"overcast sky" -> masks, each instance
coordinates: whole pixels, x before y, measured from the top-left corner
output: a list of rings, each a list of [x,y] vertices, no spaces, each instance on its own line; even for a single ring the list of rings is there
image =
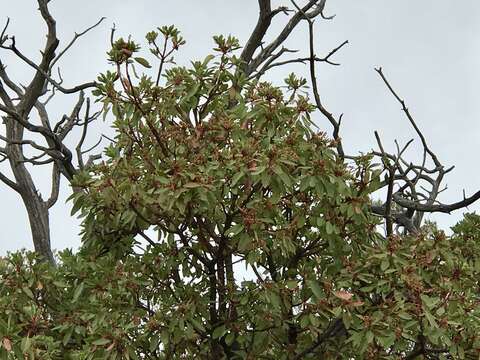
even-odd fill
[[[416,136],[400,109],[374,71],[374,67],[382,66],[392,84],[405,100],[431,146],[445,165],[457,165],[447,179],[449,189],[440,196],[443,203],[461,200],[463,188],[468,196],[480,188],[480,171],[478,167],[478,145],[480,137],[480,114],[478,85],[480,81],[480,2],[476,0],[410,0],[396,1],[374,0],[328,0],[327,13],[337,15],[333,21],[316,20],[316,51],[320,57],[345,40],[350,42],[333,59],[341,63],[341,67],[319,66],[319,84],[325,104],[334,114],[344,113],[342,136],[347,152],[369,151],[375,144],[373,131],[378,129],[388,150],[394,150],[394,138],[403,143]],[[60,64],[66,87],[94,79],[98,73],[109,68],[105,54],[108,49],[110,29],[115,22],[118,36],[131,36],[144,44],[144,34],[160,25],[176,24],[188,42],[177,56],[177,64],[188,64],[189,60],[205,58],[212,46],[212,36],[218,34],[233,34],[244,43],[256,22],[258,9],[256,0],[162,0],[103,0],[79,2],[54,0],[50,4],[63,46],[70,40],[75,31],[80,32],[103,16],[108,19],[100,26],[79,41]],[[33,58],[37,57],[44,41],[45,28],[34,0],[1,0],[1,22],[11,19],[8,33],[16,35],[16,46]],[[0,254],[23,247],[32,248],[26,213],[18,196],[0,182]],[[52,248],[77,247],[80,243],[79,222],[69,216],[71,205],[64,202],[70,192],[64,185],[61,198],[51,212]],[[0,56],[9,67],[10,76],[26,84],[32,72],[3,51]],[[299,54],[307,55],[306,27],[303,23],[287,42],[288,47],[300,50]],[[49,109],[52,120],[59,119],[70,107],[75,98],[59,97]],[[445,229],[460,219],[461,211],[450,215],[436,215],[432,217]],[[35,177],[42,192],[49,193],[48,171],[35,171]],[[295,66],[272,74],[269,79],[280,82],[284,75],[291,71],[305,74],[305,67]],[[108,131],[108,124],[100,124],[91,131],[90,143],[94,143],[101,131]],[[278,30],[287,18],[278,16],[272,30]],[[331,130],[325,120],[317,115],[317,123],[327,131]],[[412,147],[411,158],[416,159],[419,148]],[[479,203],[468,210],[480,210]],[[8,175],[8,170],[2,165],[1,169]]]

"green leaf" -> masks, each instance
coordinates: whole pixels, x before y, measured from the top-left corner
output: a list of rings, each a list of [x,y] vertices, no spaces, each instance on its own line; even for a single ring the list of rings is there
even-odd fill
[[[382,336],[377,336],[376,338],[379,343],[385,348],[387,349],[391,347],[395,342],[396,338],[395,334],[388,334],[390,335]]]
[[[243,231],[245,225],[238,223],[229,228],[227,235],[234,236],[238,235],[239,233]]]
[[[147,60],[141,57],[135,57],[134,60],[141,65],[147,68],[151,68],[151,66]]]
[[[369,344],[373,341],[374,337],[374,336],[373,332],[369,330],[369,331],[366,332],[365,337],[366,343]]]
[[[30,350],[32,343],[32,338],[30,337],[23,337],[21,341],[21,348],[24,353],[25,353]]]
[[[326,232],[328,235],[332,235],[334,232],[334,225],[327,221],[325,224],[325,228]]]
[[[273,168],[273,171],[279,176],[283,183],[285,185],[288,187],[292,185],[292,182],[290,176],[285,173],[281,167],[281,166],[278,165]]]
[[[160,342],[160,337],[157,335],[155,335],[151,337],[150,340],[149,348],[151,352],[153,352],[157,349]]]
[[[238,250],[240,251],[244,251],[248,250],[252,241],[251,237],[247,234],[243,234],[240,238],[238,244]]]
[[[203,187],[203,184],[199,183],[191,182],[189,182],[185,184],[182,186],[189,189]]]
[[[413,317],[409,314],[404,312],[400,312],[399,314],[398,312],[398,317],[404,320],[411,320],[412,318]]]
[[[288,280],[286,283],[287,287],[290,289],[294,289],[298,286],[298,282],[295,280]]]
[[[226,332],[226,328],[225,325],[221,325],[221,326],[215,328],[212,334],[212,338],[215,339],[221,338]]]
[[[424,314],[428,321],[431,327],[437,328],[438,326],[438,325],[435,319],[432,314],[428,311],[424,311]]]
[[[84,289],[84,283],[82,282],[75,290],[72,301],[73,303],[77,302]]]
[[[317,281],[313,280],[307,280],[307,285],[318,300],[322,299],[325,297],[323,291]]]
[[[201,331],[205,331],[205,329],[202,323],[195,319],[196,318],[191,318],[190,321],[195,327],[198,331],[198,329]]]
[[[215,58],[215,56],[211,54],[210,54],[208,55],[207,55],[202,64],[203,67],[207,66],[210,61]]]
[[[423,294],[419,296],[421,297],[423,303],[425,304],[428,309],[431,309],[435,307],[435,305],[441,300],[437,297],[430,297],[427,295]]]
[[[22,288],[23,291],[30,299],[34,299],[34,295],[32,291],[29,287],[25,286],[23,287]]]
[[[267,166],[263,165],[262,166],[258,166],[255,170],[250,173],[254,176],[256,176],[262,174],[267,168]]]
[[[234,341],[235,339],[235,334],[231,333],[229,333],[225,338],[225,343],[230,346]]]
[[[92,342],[92,345],[101,346],[108,344],[112,341],[111,340],[104,338],[100,338],[102,339],[98,339]]]
[[[231,183],[231,187],[234,187],[238,182],[245,174],[243,171],[238,171],[232,178]]]
[[[280,296],[275,292],[273,291],[271,291],[267,293],[267,297],[269,301],[275,309],[280,309],[282,305],[282,300]]]
[[[65,333],[62,340],[62,344],[65,346],[67,345],[70,340],[71,337],[73,333],[74,328],[72,325]]]
[[[188,102],[198,91],[200,87],[200,83],[195,83],[190,89],[186,96],[182,98],[181,103],[183,104],[188,103]]]
[[[389,260],[386,258],[387,259],[383,259],[381,263],[381,269],[382,271],[386,271],[389,268],[390,264]]]
[[[79,196],[77,196],[74,200],[72,209],[70,215],[71,216],[75,215],[82,207],[84,204],[84,202],[83,197]],[[76,194],[73,194],[72,197],[73,199],[73,196]]]

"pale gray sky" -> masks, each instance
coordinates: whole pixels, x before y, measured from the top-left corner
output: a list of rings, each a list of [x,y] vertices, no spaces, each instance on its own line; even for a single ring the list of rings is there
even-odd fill
[[[480,80],[480,20],[480,2],[476,0],[451,1],[443,0],[410,0],[396,1],[374,0],[328,0],[327,11],[337,15],[333,21],[317,21],[316,44],[320,56],[347,39],[351,42],[334,57],[341,63],[341,67],[319,66],[319,83],[326,106],[336,114],[344,113],[342,136],[347,152],[367,151],[375,145],[373,130],[379,131],[387,148],[393,150],[395,138],[404,142],[415,135],[396,102],[386,90],[373,68],[381,65],[390,81],[406,101],[417,122],[424,132],[432,149],[436,152],[445,165],[457,165],[447,180],[449,189],[440,196],[445,203],[461,200],[463,188],[468,196],[480,188],[480,172],[477,168],[477,146],[480,135],[480,113],[478,87]],[[105,53],[108,49],[110,29],[115,22],[118,36],[131,36],[142,43],[146,32],[162,25],[176,24],[188,42],[176,57],[179,64],[188,64],[189,60],[202,58],[209,53],[212,43],[211,37],[216,34],[233,34],[244,43],[255,23],[258,9],[256,0],[183,0],[136,0],[102,0],[78,2],[54,0],[50,5],[56,20],[62,45],[69,41],[73,35],[94,23],[102,16],[108,17],[102,25],[79,41],[77,45],[64,59],[61,66],[66,86],[96,78],[97,73],[108,68]],[[15,34],[17,47],[34,58],[43,44],[45,29],[35,1],[1,0],[1,23],[11,18],[9,33]],[[26,214],[18,196],[0,183],[0,254],[23,247],[32,248]],[[80,243],[78,221],[69,217],[71,204],[64,204],[69,191],[64,187],[63,196],[51,212],[52,242],[53,248],[77,247]],[[32,72],[3,51],[0,55],[9,66],[11,76],[26,83]],[[286,44],[307,56],[306,26],[301,26]],[[51,118],[59,118],[70,108],[73,98],[59,98],[50,108]],[[450,215],[432,216],[445,228],[452,225],[461,217],[461,211]],[[296,66],[271,74],[270,79],[280,82],[290,70],[305,74],[305,67]],[[43,192],[48,190],[47,171],[35,171]],[[105,131],[107,125],[100,125],[90,133],[92,143],[100,131]],[[278,16],[274,25],[275,30],[284,23],[285,17]],[[318,124],[330,132],[327,122],[318,115]],[[480,204],[475,204],[470,210],[480,210]]]

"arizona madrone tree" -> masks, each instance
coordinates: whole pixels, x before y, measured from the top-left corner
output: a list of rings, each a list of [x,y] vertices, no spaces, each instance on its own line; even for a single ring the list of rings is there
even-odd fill
[[[0,352],[49,358],[63,356],[100,358],[281,358],[290,359],[327,358],[476,358],[480,349],[478,299],[479,274],[478,215],[467,215],[448,237],[434,226],[421,224],[426,212],[451,211],[465,207],[479,197],[478,193],[453,204],[438,204],[443,178],[451,169],[443,166],[405,105],[379,67],[378,74],[401,106],[424,148],[424,161],[416,166],[403,157],[410,142],[389,153],[376,132],[378,149],[361,156],[344,153],[340,132],[342,117],[330,112],[322,100],[316,72],[317,63],[335,64],[331,59],[347,42],[343,43],[322,58],[315,54],[314,22],[332,19],[324,14],[325,1],[290,2],[287,6],[272,8],[270,1],[259,0],[259,19],[243,49],[234,37],[215,36],[215,53],[187,68],[170,66],[171,55],[185,42],[174,26],[160,27],[145,37],[159,68],[153,68],[145,58],[137,56],[141,47],[131,39],[116,38],[112,29],[109,59],[113,67],[93,84],[93,94],[111,114],[116,133],[102,160],[73,172],[68,160],[68,148],[40,130],[48,146],[38,149],[38,144],[4,137],[5,149],[20,149],[27,144],[41,151],[74,186],[74,210],[83,217],[83,246],[78,256],[63,252],[58,270],[35,260],[34,256],[17,254],[0,262],[3,284],[0,290],[0,308],[10,318],[0,328],[2,340]],[[308,64],[311,92],[306,89],[307,80],[291,75],[286,80],[286,92],[261,78],[269,69],[294,63]],[[31,125],[16,107],[21,104],[7,83],[1,109],[12,124],[21,123],[23,131],[33,132],[48,123]],[[286,48],[284,42],[299,23],[308,25],[308,53],[303,57],[285,58],[295,50]],[[270,42],[265,41],[273,17],[288,15],[288,22]],[[313,129],[319,113],[332,127],[331,136]],[[36,64],[37,77],[58,88],[48,71]],[[2,46],[15,53],[15,43],[2,33]],[[372,203],[372,197],[383,188],[387,196],[380,204]],[[242,280],[239,266],[251,270],[252,277]],[[135,64],[151,69],[141,74]],[[45,16],[47,2],[38,2]]]
[[[478,350],[476,298],[478,252],[474,250],[476,235],[455,234],[448,242],[441,231],[421,227],[424,212],[451,211],[475,202],[477,194],[449,206],[436,201],[444,175],[451,170],[443,167],[405,106],[379,68],[379,75],[400,103],[424,147],[424,160],[420,166],[407,163],[402,156],[410,142],[393,154],[387,153],[377,132],[378,150],[362,156],[345,155],[339,133],[341,119],[328,111],[320,98],[315,63],[326,61],[346,43],[342,43],[323,59],[315,56],[313,19],[322,14],[324,1],[309,9],[292,2],[292,10],[280,8],[277,13],[294,11],[290,21],[306,21],[309,32],[309,56],[287,60],[279,59],[288,49],[275,50],[278,41],[249,50],[250,39],[238,58],[234,53],[241,47],[234,37],[214,36],[217,55],[193,63],[191,69],[179,67],[164,68],[169,53],[184,43],[175,27],[163,27],[145,36],[160,64],[154,77],[134,75],[134,61],[150,69],[150,63],[135,54],[141,49],[134,41],[121,38],[113,42],[109,57],[115,69],[102,75],[95,93],[114,114],[115,142],[107,149],[105,161],[77,177],[75,184],[85,190],[74,195],[76,209],[83,215],[84,252],[126,258],[137,256],[155,262],[155,266],[144,264],[144,275],[166,294],[157,300],[138,297],[138,305],[157,322],[160,338],[155,349],[157,356],[255,357],[299,359],[317,356],[350,358],[360,351],[362,358],[370,356],[408,358],[441,354],[473,354]],[[304,92],[306,81],[292,75],[286,79],[288,94],[260,78],[269,68],[295,62],[308,62],[314,103],[313,107]],[[273,13],[268,2],[260,2],[260,17],[252,37],[261,43]],[[319,111],[333,126],[332,139],[311,129],[315,109]],[[240,282],[234,266],[240,264],[251,270],[255,280]],[[371,205],[371,195],[386,187],[386,200],[380,205]],[[140,236],[147,245],[138,255],[135,251]],[[191,334],[188,342],[179,338],[183,328]],[[159,232],[158,240],[148,234],[152,228]],[[384,222],[385,236],[375,230]],[[433,161],[434,169],[427,167],[427,156]],[[258,68],[252,71],[244,57]]]
[[[9,18],[0,36],[1,49],[10,52],[35,72],[28,86],[22,86],[8,75],[6,64],[0,61],[0,91],[2,103],[0,109],[4,115],[4,131],[1,139],[4,144],[0,149],[1,161],[9,163],[13,179],[4,174],[0,174],[1,181],[20,195],[28,215],[35,249],[46,258],[52,260],[49,225],[49,208],[55,204],[58,194],[61,175],[70,181],[75,173],[91,163],[98,155],[84,159],[85,154],[95,148],[83,149],[89,123],[98,118],[99,112],[91,109],[89,98],[85,97],[84,90],[96,87],[96,82],[81,84],[71,88],[65,88],[59,71],[55,80],[55,66],[76,41],[99,24],[103,18],[98,23],[75,35],[64,48],[60,50],[55,20],[49,10],[48,1],[38,0],[39,9],[47,27],[47,37],[40,61],[35,62],[22,53],[15,41],[15,37],[8,34]],[[315,63],[320,62],[337,65],[329,59],[348,42],[343,43],[322,58],[317,57],[314,48],[313,21],[319,15],[324,19],[333,19],[324,15],[325,1],[309,1],[301,8],[293,1],[293,9],[283,6],[272,9],[270,1],[259,1],[259,15],[257,23],[240,55],[241,69],[246,76],[258,79],[270,69],[293,63],[309,63],[313,96],[316,106],[333,127],[333,138],[337,140],[337,149],[340,155],[344,156],[339,133],[342,116],[336,117],[322,104],[315,72]],[[424,147],[425,159],[433,161],[433,169],[425,169],[426,163],[415,165],[409,163],[402,156],[407,146],[402,149],[397,145],[397,153],[387,153],[383,150],[372,152],[381,160],[389,157],[388,174],[384,186],[390,190],[382,206],[373,206],[371,211],[385,218],[387,233],[391,233],[394,223],[409,231],[419,228],[424,212],[448,212],[465,207],[480,197],[480,192],[455,204],[443,205],[435,203],[444,177],[451,169],[446,169],[428,147],[424,136],[401,100],[387,81],[381,69],[376,69],[390,90],[402,105],[410,122],[419,136]],[[282,45],[293,30],[305,19],[309,24],[309,53],[306,57],[283,59],[284,55],[297,51]],[[55,93],[78,94],[78,100],[70,114],[62,116],[51,124],[51,113],[46,107]],[[52,166],[52,192],[45,201],[38,192],[27,164]],[[274,17],[281,15],[291,16],[286,25],[274,40],[265,45],[264,38]],[[82,133],[78,143],[74,148],[65,140],[75,127],[82,127]],[[161,53],[158,48],[163,64],[172,53]],[[421,190],[420,183],[426,183],[432,190]],[[392,202],[397,205],[392,211]]]
[[[0,140],[4,143],[0,150],[0,161],[8,163],[13,179],[4,173],[0,173],[0,180],[20,195],[28,215],[33,243],[36,251],[52,262],[53,258],[50,242],[50,233],[49,210],[55,203],[58,197],[61,175],[70,181],[77,172],[100,157],[96,155],[85,159],[85,155],[99,145],[101,139],[93,146],[83,149],[89,124],[99,116],[100,112],[91,109],[90,100],[85,95],[85,90],[97,87],[96,82],[92,81],[69,88],[63,87],[63,80],[59,68],[54,68],[77,40],[102,22],[103,18],[99,22],[77,34],[61,49],[55,20],[49,9],[49,0],[38,0],[39,10],[47,28],[46,41],[39,61],[31,60],[22,52],[13,35],[8,34],[9,18],[2,30],[0,38],[0,49],[9,52],[33,71],[33,76],[28,85],[24,86],[9,76],[6,64],[0,58],[0,110],[3,114],[4,130]],[[267,46],[263,46],[263,40],[273,18],[279,14],[289,14],[287,7],[272,8],[269,1],[261,1],[259,19],[241,55],[243,72],[248,75],[259,77],[268,69],[283,64],[275,61],[283,54],[292,51],[281,46],[305,15],[313,19],[322,13],[325,2],[311,1],[304,5],[301,12],[295,12],[277,38]],[[78,99],[70,114],[66,114],[55,120],[47,106],[53,96],[60,94],[77,94]],[[49,165],[52,169],[51,192],[45,200],[39,192],[32,176],[30,168],[27,164],[38,166]],[[81,128],[81,136],[76,146],[71,146],[66,138],[76,126]],[[159,51],[158,55],[163,56],[162,65],[172,54]],[[314,60],[329,62],[329,58],[336,50],[324,58]],[[285,63],[307,61],[304,59],[292,59]]]

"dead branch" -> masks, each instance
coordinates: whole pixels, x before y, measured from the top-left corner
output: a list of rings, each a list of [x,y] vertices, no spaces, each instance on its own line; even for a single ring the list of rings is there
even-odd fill
[[[309,59],[310,67],[310,74],[315,103],[320,112],[328,119],[333,128],[333,137],[337,144],[337,150],[341,159],[343,159],[345,155],[339,134],[342,118],[342,114],[337,120],[324,106],[321,100],[316,74],[315,64],[316,54],[315,56],[314,37],[314,23],[313,16],[316,12],[312,14],[307,14],[305,8],[301,8],[292,0],[291,1],[297,9],[299,16],[307,21],[309,33],[309,47],[310,55]],[[325,1],[322,1],[316,11],[321,12],[325,5]],[[344,45],[340,45],[337,49],[339,49]]]
[[[384,216],[388,224],[388,202],[392,200],[399,207],[403,209],[400,213],[412,220],[405,224],[405,219],[399,219],[404,223],[397,222],[410,232],[410,228],[413,224],[413,229],[419,229],[423,218],[424,213],[442,212],[446,213],[466,207],[480,199],[480,190],[468,198],[464,196],[463,200],[450,204],[443,204],[438,201],[438,195],[446,189],[442,184],[446,174],[453,170],[453,166],[446,168],[429,146],[424,135],[407,107],[405,102],[392,87],[381,68],[375,69],[390,92],[399,103],[409,122],[420,139],[423,147],[423,156],[421,165],[412,164],[403,158],[403,154],[412,141],[411,139],[402,149],[396,140],[397,155],[387,153],[382,147],[380,152],[372,151],[373,155],[383,159],[389,159],[393,164],[382,163],[389,174],[388,180],[382,183],[381,187],[388,186],[387,201],[383,206],[374,209],[374,213]],[[392,181],[399,182],[398,189],[394,194],[390,192]],[[433,168],[427,167],[427,155],[433,164]],[[380,146],[380,139],[377,132],[374,133]],[[422,184],[429,184],[428,188]]]

